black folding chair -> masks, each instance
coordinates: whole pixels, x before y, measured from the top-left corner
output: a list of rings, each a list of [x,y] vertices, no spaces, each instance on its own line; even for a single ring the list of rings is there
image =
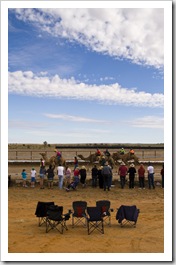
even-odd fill
[[[39,226],[43,225],[42,224],[46,223],[47,210],[50,205],[54,205],[54,202],[40,202],[40,200],[37,204],[37,205],[35,213],[36,217],[40,218],[39,219]]]
[[[129,206],[121,205],[119,209],[117,210],[116,219],[121,226],[122,227],[128,224],[132,226],[132,227],[136,227],[136,225],[138,218],[140,210],[138,209],[137,209],[136,205]]]
[[[50,231],[51,229],[55,229],[61,233],[62,235],[65,228],[65,230],[69,230],[68,229],[66,225],[66,221],[69,220],[70,216],[70,212],[66,213],[68,214],[63,214],[63,206],[51,205],[52,206],[48,207],[46,221],[46,233]]]
[[[72,204],[73,209],[72,218],[72,226],[73,228],[80,223],[85,227],[86,227],[86,216],[87,202],[85,201],[74,201]]]
[[[101,208],[97,207],[87,207],[87,215],[88,213],[87,219],[87,223],[88,235],[89,235],[95,230],[99,231],[100,233],[104,234],[104,228],[103,219],[102,215]]]
[[[102,215],[104,220],[104,223],[109,224],[107,225],[111,226],[111,212],[113,212],[113,210],[114,209],[110,208],[110,204],[111,204],[109,200],[99,200],[101,201],[96,201],[96,206],[101,208]]]

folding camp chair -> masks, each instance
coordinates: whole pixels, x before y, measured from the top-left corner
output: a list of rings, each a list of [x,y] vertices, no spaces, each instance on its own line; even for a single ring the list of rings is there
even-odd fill
[[[111,212],[113,212],[113,210],[114,209],[110,208],[110,201],[108,200],[99,200],[101,201],[96,201],[96,206],[101,208],[102,215],[105,223],[107,223],[110,227],[111,225]]]
[[[50,205],[54,205],[54,202],[40,202],[40,200],[37,204],[37,205],[35,213],[36,217],[40,218],[39,219],[39,226],[40,226],[46,222],[47,210],[47,209]]]
[[[68,230],[67,226],[66,225],[66,221],[69,220],[70,216],[70,212],[66,213],[68,214],[63,214],[63,206],[51,205],[52,206],[48,207],[46,221],[46,233],[50,231],[51,229],[55,229],[61,233],[62,235],[63,233],[63,229]]]
[[[86,216],[87,202],[85,201],[74,201],[72,204],[73,209],[72,218],[72,227],[74,227],[80,223],[84,226],[86,227]]]
[[[127,224],[129,224],[133,227],[136,227],[136,222],[137,224],[138,216],[140,211],[141,210],[137,209],[136,205],[129,206],[121,205],[119,209],[117,210],[116,219],[121,226],[122,227]]]
[[[87,207],[87,215],[88,213],[87,219],[87,223],[88,235],[89,235],[95,230],[99,231],[100,233],[104,234],[104,228],[103,219],[102,215],[101,208],[97,207]]]

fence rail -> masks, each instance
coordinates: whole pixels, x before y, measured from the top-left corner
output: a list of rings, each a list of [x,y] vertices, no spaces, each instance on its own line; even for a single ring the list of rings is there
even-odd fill
[[[40,160],[41,156],[40,153],[45,152],[48,158],[55,155],[55,153],[51,151],[44,151],[46,150],[38,151],[34,150],[30,151],[14,150],[9,150],[8,153],[8,161],[21,161],[19,160],[28,161],[30,160],[33,161],[37,160],[36,161]],[[138,149],[140,150],[135,150],[135,154],[139,159],[140,160],[154,160],[163,161],[164,159],[164,149],[159,149],[155,150],[151,149],[142,150]],[[78,154],[82,154],[85,158],[89,156],[91,154],[95,153],[95,151],[71,150],[64,150],[66,151],[62,151],[62,153],[63,157],[67,160],[73,160],[74,157],[80,155]],[[109,150],[111,154],[112,153],[116,151],[113,150]]]

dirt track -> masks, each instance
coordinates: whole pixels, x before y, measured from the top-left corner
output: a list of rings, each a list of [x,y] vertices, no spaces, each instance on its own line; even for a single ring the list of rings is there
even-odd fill
[[[100,253],[162,253],[164,250],[164,190],[157,186],[155,190],[144,189],[146,190],[140,190],[137,188],[133,190],[129,190],[127,186],[123,190],[117,185],[108,192],[98,188],[94,189],[91,186],[84,189],[80,186],[77,191],[72,191],[68,193],[64,190],[60,190],[56,187],[52,190],[47,189],[42,190],[37,186],[33,189],[29,188],[15,187],[9,188],[9,209],[9,253],[63,253],[67,252],[72,253],[91,253],[93,252]],[[81,226],[71,228],[71,219],[67,222],[68,226],[68,231],[64,231],[62,236],[58,231],[53,230],[46,234],[44,226],[38,227],[38,219],[34,215],[36,207],[38,201],[54,201],[56,204],[64,206],[64,212],[72,208],[72,202],[75,200],[86,200],[89,206],[94,206],[96,201],[100,199],[107,199],[111,201],[111,207],[115,210],[112,214],[112,227],[105,225],[105,234],[103,235],[97,232],[87,236],[87,229]],[[116,210],[121,204],[128,205],[136,204],[140,210],[140,214],[138,220],[136,228],[128,227],[121,228],[115,218],[116,214]]]

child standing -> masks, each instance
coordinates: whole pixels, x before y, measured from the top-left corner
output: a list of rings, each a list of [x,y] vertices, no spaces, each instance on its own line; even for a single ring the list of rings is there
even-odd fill
[[[27,175],[26,171],[27,170],[23,169],[22,173],[21,173],[23,181],[23,187],[27,187],[26,183]]]
[[[65,185],[68,186],[71,182],[71,169],[67,166],[66,165],[65,176]]]
[[[33,167],[32,169],[31,172],[31,187],[34,188],[35,187],[36,175],[36,171]]]

